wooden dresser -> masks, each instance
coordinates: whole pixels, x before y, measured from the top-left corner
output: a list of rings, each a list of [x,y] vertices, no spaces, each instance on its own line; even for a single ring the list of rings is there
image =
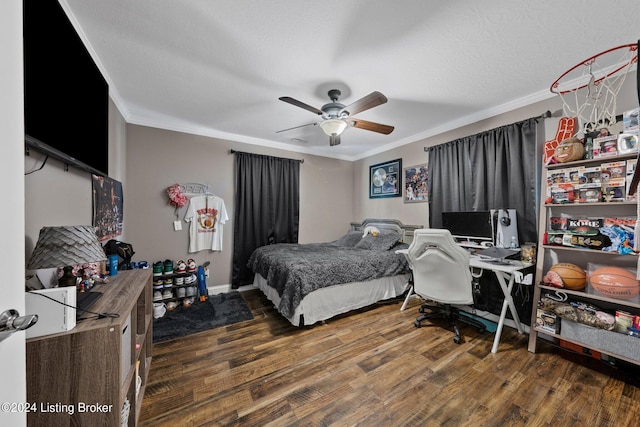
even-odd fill
[[[93,290],[104,294],[89,310],[93,312],[114,314],[118,317],[93,318],[79,321],[74,329],[66,332],[28,339],[26,343],[27,383],[27,401],[30,406],[27,419],[29,426],[135,426],[139,415],[152,356],[152,336],[153,314],[151,269],[121,271],[106,284],[96,285]],[[121,424],[124,407],[127,415],[125,424]],[[96,317],[87,312],[83,317]]]

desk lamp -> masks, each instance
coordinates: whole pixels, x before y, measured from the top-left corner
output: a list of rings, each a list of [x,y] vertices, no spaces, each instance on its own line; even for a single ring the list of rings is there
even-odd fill
[[[40,231],[38,241],[27,266],[31,270],[47,268],[54,268],[63,267],[63,276],[58,279],[58,286],[76,286],[76,278],[73,274],[73,265],[104,261],[106,257],[103,249],[92,226],[58,226],[54,227],[43,227]]]

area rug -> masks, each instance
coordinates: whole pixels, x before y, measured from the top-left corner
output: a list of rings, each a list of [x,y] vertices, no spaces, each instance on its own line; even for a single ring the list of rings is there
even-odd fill
[[[164,317],[153,321],[153,342],[156,343],[173,339],[195,333],[253,319],[250,309],[239,291],[233,291],[210,296],[208,300],[203,302],[195,302],[191,307],[186,308],[181,305],[172,311],[168,311]]]

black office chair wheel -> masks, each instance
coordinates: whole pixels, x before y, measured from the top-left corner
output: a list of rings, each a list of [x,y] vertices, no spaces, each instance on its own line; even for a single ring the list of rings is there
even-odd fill
[[[419,309],[419,313],[423,314],[424,313],[426,312],[426,308],[424,307],[420,307]]]
[[[420,322],[416,320],[415,322],[414,320],[414,325],[416,328],[420,328],[421,327],[421,323]]]
[[[457,324],[454,323],[453,326],[454,331],[454,335],[453,340],[455,344],[460,344],[463,340],[462,341],[462,336],[457,325]]]

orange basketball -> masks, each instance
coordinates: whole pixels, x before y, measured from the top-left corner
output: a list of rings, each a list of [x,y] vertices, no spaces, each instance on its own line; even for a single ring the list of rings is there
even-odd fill
[[[580,267],[574,264],[568,263],[559,263],[550,267],[549,271],[555,272],[561,279],[564,288],[572,290],[581,290],[585,288],[586,284],[586,272]]]
[[[619,299],[632,299],[639,295],[640,291],[640,283],[637,279],[634,273],[626,269],[618,267],[601,267],[592,272],[589,277],[589,281],[592,287],[600,294],[607,297]]]

